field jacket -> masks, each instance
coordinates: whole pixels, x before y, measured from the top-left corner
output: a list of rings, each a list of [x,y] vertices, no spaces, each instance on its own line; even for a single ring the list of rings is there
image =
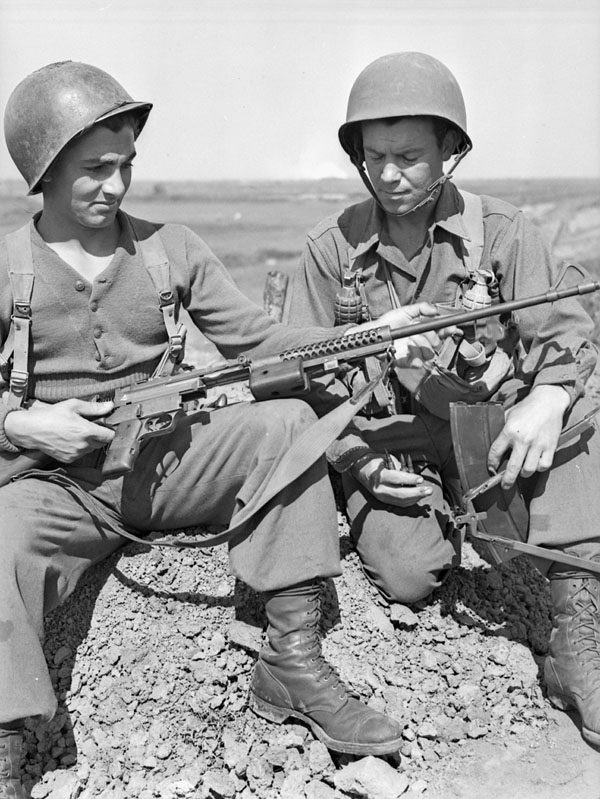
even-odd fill
[[[334,325],[334,301],[341,287],[343,274],[360,260],[367,299],[372,316],[376,318],[393,307],[385,275],[389,275],[401,305],[422,301],[453,304],[459,285],[466,276],[464,241],[469,235],[462,217],[462,201],[458,191],[449,181],[444,186],[436,205],[433,220],[422,249],[409,261],[390,239],[383,215],[373,199],[367,199],[323,220],[308,235],[301,264],[293,278],[288,323],[294,324]],[[569,393],[571,405],[584,391],[584,385],[596,366],[597,350],[590,340],[594,324],[576,299],[570,298],[550,305],[540,305],[520,310],[512,316],[524,355],[518,365],[518,376],[532,387],[544,384],[561,385]],[[535,225],[517,208],[502,200],[482,195],[484,239],[481,267],[491,269],[497,277],[502,302],[540,294],[550,289],[556,281],[559,270]],[[347,445],[340,442],[331,457],[335,461],[346,446],[357,447],[357,440],[347,436]]]

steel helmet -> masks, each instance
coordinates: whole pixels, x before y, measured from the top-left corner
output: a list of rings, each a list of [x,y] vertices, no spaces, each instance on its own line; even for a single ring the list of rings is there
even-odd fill
[[[466,129],[466,113],[462,93],[454,76],[446,66],[432,56],[418,52],[400,52],[383,56],[371,63],[360,73],[351,90],[348,103],[346,121],[339,129],[339,139],[343,148],[357,167],[364,161],[359,123],[368,120],[408,116],[431,116],[444,119],[453,124],[462,134],[462,141],[458,141],[454,155],[471,150],[472,144]]]
[[[13,160],[28,184],[30,194],[40,193],[42,177],[68,143],[100,121],[125,112],[133,112],[137,118],[136,138],[144,125],[153,104],[146,102],[136,102],[112,76],[98,68],[81,62],[65,61],[47,65],[27,76],[13,91],[6,106],[4,124],[6,144]]]

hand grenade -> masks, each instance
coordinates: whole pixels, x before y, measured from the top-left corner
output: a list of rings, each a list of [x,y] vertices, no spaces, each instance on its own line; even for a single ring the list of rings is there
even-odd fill
[[[467,311],[490,307],[494,299],[498,294],[498,282],[492,270],[480,269],[469,274],[467,286],[463,293],[461,301],[462,308]],[[483,365],[495,347],[495,343],[490,335],[488,320],[480,320],[472,323],[472,331],[466,330],[462,348],[459,350],[466,367],[478,367]]]
[[[492,304],[492,300],[497,283],[495,276],[490,270],[478,270],[469,275],[469,283],[462,297],[462,307],[467,311],[488,307]]]
[[[335,325],[342,325],[350,323],[358,323],[366,321],[370,318],[360,282],[360,273],[355,273],[348,271],[344,273],[341,290],[336,294],[334,305]]]

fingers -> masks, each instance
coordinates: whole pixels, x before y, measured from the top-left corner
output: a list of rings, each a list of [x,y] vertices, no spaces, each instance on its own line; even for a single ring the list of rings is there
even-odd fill
[[[420,489],[404,488],[386,492],[385,496],[377,497],[382,501],[389,505],[400,507],[409,507],[417,504],[429,495],[431,491],[426,492]]]
[[[487,464],[489,470],[493,473],[498,471],[503,457],[507,451],[511,450],[509,459],[505,467],[501,483],[502,488],[508,489],[513,486],[519,475],[526,478],[531,476],[537,472],[546,471],[551,468],[554,456],[555,448],[538,441],[531,442],[524,440],[520,440],[510,434],[505,428],[492,444],[489,450]]]
[[[487,465],[490,472],[494,473],[498,471],[501,461],[504,455],[511,446],[511,440],[505,429],[504,429],[492,444],[488,452]]]
[[[464,331],[459,327],[452,325],[438,330],[437,333],[440,338],[443,339],[450,337],[457,339],[462,339],[464,336]]]
[[[522,446],[515,446],[512,451],[509,459],[505,468],[504,474],[501,481],[501,487],[507,489],[513,486],[521,472],[527,453],[527,449]]]
[[[432,305],[428,303],[416,303],[416,304],[404,306],[387,312],[371,323],[365,323],[362,327],[389,325],[391,327],[401,327],[415,322],[424,317],[434,317],[438,315],[437,309]]]
[[[431,360],[435,357],[437,349],[440,347],[441,343],[437,333],[430,332],[425,334],[421,334],[404,339],[397,340],[394,344],[395,361],[398,366],[411,366],[418,367]]]
[[[72,411],[85,418],[91,419],[103,417],[109,414],[114,409],[114,403],[111,401],[101,401],[103,402],[88,401],[73,399],[75,400],[68,400],[63,404],[69,407]]]
[[[393,455],[379,456],[374,453],[374,457],[360,467],[355,476],[379,501],[396,506],[405,507],[411,506],[428,497],[433,493],[432,489],[429,485],[424,483],[423,477],[413,471],[412,462],[410,456],[401,456],[401,462]]]
[[[423,479],[420,475],[406,471],[402,471],[392,468],[383,467],[381,470],[381,479],[391,486],[421,486],[423,483]]]
[[[423,316],[428,317],[434,317],[438,315],[438,309],[433,305],[426,302],[423,302],[405,306],[401,310],[407,317],[409,321],[413,321]]]
[[[423,478],[418,475],[407,472],[387,469],[383,469],[381,473],[381,478],[379,486],[380,492],[379,497],[388,503],[398,505],[403,507],[413,505],[432,494],[432,490],[429,486],[424,484]]]

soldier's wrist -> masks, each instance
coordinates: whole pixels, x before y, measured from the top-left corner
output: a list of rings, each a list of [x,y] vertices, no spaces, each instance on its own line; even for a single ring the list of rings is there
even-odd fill
[[[347,472],[354,469],[355,464],[369,460],[377,454],[371,448],[365,445],[361,445],[350,448],[334,459],[329,461],[333,468],[340,473]]]
[[[21,451],[21,448],[15,445],[7,436],[5,428],[6,420],[9,414],[15,411],[19,411],[24,410],[20,407],[9,407],[0,405],[0,450],[12,453],[17,453]]]

